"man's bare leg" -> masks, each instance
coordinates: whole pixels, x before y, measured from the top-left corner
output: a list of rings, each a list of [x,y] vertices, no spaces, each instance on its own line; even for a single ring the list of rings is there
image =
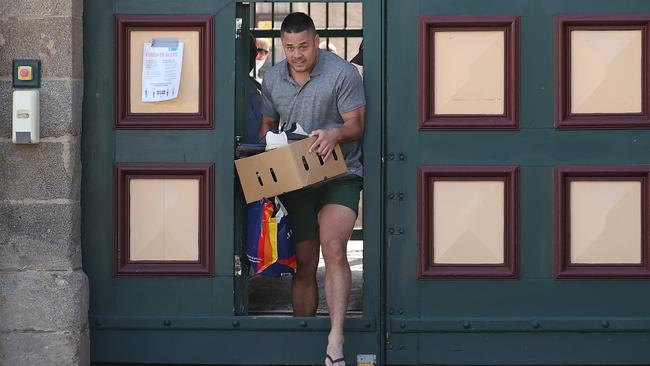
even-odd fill
[[[292,279],[292,294],[293,316],[315,316],[318,304],[318,290],[316,274],[319,260],[319,242],[315,239],[300,242],[295,246],[295,251],[297,262],[297,270]]]
[[[349,264],[347,258],[347,243],[352,232],[357,215],[353,209],[337,204],[328,204],[321,209],[318,216],[320,231],[320,238],[325,265],[325,292],[331,323],[331,329],[328,337],[327,354],[334,359],[343,358],[343,349],[344,337],[343,330],[351,285],[351,276]],[[332,361],[326,359],[325,364],[330,365]],[[343,366],[345,362],[340,362],[335,366]]]

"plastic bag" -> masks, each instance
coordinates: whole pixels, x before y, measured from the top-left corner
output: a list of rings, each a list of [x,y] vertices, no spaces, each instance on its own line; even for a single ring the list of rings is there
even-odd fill
[[[261,274],[274,277],[294,274],[297,266],[292,238],[292,232],[289,225],[287,210],[276,196],[273,201],[267,199],[263,199],[248,205],[247,220],[247,257],[255,274]]]

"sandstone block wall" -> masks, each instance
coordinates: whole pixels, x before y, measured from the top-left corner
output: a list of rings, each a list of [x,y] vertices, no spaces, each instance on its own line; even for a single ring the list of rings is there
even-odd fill
[[[80,192],[81,174],[80,145],[83,91],[82,72],[82,0],[0,0],[0,365],[31,365],[89,365],[88,308],[88,282],[81,265],[80,218]],[[38,145],[14,145],[11,141],[11,112],[12,104],[11,65],[14,58],[40,58],[42,65],[42,79],[40,91],[41,141]]]

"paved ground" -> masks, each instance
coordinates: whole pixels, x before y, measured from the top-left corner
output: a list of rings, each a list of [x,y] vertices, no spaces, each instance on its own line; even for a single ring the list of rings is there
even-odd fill
[[[266,312],[277,313],[291,313],[291,308],[290,291],[291,277],[285,277],[275,278],[263,276],[256,276],[251,279],[249,301],[249,313],[256,313]],[[348,259],[351,265],[352,277],[352,286],[349,306],[348,311],[362,311],[363,270],[362,266],[363,258],[363,241],[348,241]],[[318,272],[317,272],[319,288],[319,299],[318,314],[327,314],[327,310],[324,293],[324,262],[321,255]]]

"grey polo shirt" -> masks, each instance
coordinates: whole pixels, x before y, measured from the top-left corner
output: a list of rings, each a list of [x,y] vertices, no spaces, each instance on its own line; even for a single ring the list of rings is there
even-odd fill
[[[337,127],[343,124],[341,114],[349,112],[365,105],[365,98],[362,79],[356,67],[331,52],[320,50],[315,66],[305,84],[301,86],[289,75],[286,59],[277,64],[266,72],[262,84],[262,114],[272,118],[278,119],[281,130],[288,128],[295,123],[300,124],[306,132],[310,133],[314,130]],[[363,168],[361,163],[362,151],[362,139],[347,143],[342,143],[341,146],[349,172],[362,176]]]

